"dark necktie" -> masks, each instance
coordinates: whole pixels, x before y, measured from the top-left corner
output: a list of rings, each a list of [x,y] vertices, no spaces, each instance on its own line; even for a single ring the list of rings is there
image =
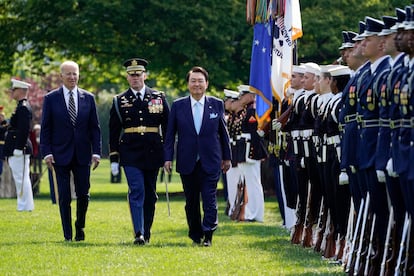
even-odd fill
[[[77,117],[75,105],[73,94],[73,91],[69,91],[69,106],[68,110],[72,124],[74,127],[76,123],[76,117]]]

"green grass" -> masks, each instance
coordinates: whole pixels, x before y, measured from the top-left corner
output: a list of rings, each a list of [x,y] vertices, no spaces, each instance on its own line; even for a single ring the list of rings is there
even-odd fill
[[[134,246],[132,228],[126,197],[127,187],[124,177],[122,184],[109,184],[109,162],[105,160],[92,175],[91,200],[87,218],[85,242],[64,243],[57,205],[52,205],[49,196],[47,177],[43,177],[40,187],[40,195],[35,198],[35,210],[31,212],[16,212],[16,199],[0,199],[0,275],[234,275],[238,274],[255,275],[327,275],[342,274],[342,267],[330,265],[310,249],[290,245],[288,232],[281,227],[277,204],[274,198],[265,199],[265,223],[250,223],[234,222],[224,215],[225,202],[219,196],[219,226],[213,238],[213,246],[209,248],[193,247],[191,241],[187,236],[187,228],[184,210],[184,198],[178,193],[170,196],[171,216],[168,216],[164,183],[158,183],[159,198],[152,233],[151,243],[142,247]],[[183,191],[178,177],[175,173],[172,182],[169,186],[169,192],[178,192]]]

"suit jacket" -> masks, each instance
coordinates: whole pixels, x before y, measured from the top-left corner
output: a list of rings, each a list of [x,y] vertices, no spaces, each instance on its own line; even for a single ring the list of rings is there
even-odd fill
[[[76,155],[76,160],[79,165],[87,165],[91,163],[92,154],[101,154],[101,137],[100,126],[93,94],[82,89],[78,88],[78,107],[76,125],[72,125],[63,92],[63,87],[52,91],[44,97],[40,139],[40,146],[42,158],[52,153],[57,166],[63,166],[68,165],[72,160],[74,155]]]
[[[215,173],[221,171],[221,164],[222,160],[231,160],[231,153],[229,141],[229,137],[224,117],[224,105],[222,100],[210,96],[206,96],[203,115],[201,128],[198,135],[194,125],[190,96],[176,99],[172,104],[168,122],[164,151],[165,161],[173,161],[175,139],[177,133],[176,166],[176,171],[181,174],[190,174],[194,169],[197,159],[197,155],[199,155],[201,164],[204,171],[208,173]]]

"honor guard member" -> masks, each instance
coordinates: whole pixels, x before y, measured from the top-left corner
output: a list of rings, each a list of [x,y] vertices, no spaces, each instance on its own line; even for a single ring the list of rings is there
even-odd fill
[[[243,154],[242,159],[237,165],[242,178],[245,180],[247,195],[247,202],[245,203],[244,216],[243,220],[248,221],[256,221],[263,222],[264,216],[264,200],[263,187],[261,181],[261,161],[267,157],[267,151],[264,146],[263,137],[258,130],[258,123],[256,118],[255,99],[256,95],[248,85],[239,85],[238,89],[240,93],[240,102],[244,108],[243,109],[241,118],[241,141],[244,146],[242,150]]]
[[[386,275],[394,274],[395,263],[398,255],[404,221],[405,211],[405,207],[403,195],[400,185],[400,179],[394,172],[388,173],[386,170],[388,164],[392,165],[392,135],[396,133],[395,121],[399,116],[399,110],[393,99],[394,88],[399,79],[404,68],[404,59],[405,55],[397,46],[396,41],[398,25],[404,21],[405,17],[405,11],[398,8],[396,10],[397,17],[383,16],[384,28],[379,35],[384,37],[385,41],[385,54],[390,55],[391,59],[391,69],[387,77],[386,83],[381,89],[379,104],[380,127],[378,137],[375,166],[377,170],[382,171],[384,175],[392,210],[390,208],[390,217],[388,222],[389,234],[386,239],[384,247],[388,245],[388,249],[383,253],[389,256],[386,257]]]
[[[414,212],[414,204],[412,199],[414,195],[413,158],[413,132],[414,102],[413,92],[414,90],[414,49],[413,45],[414,31],[414,11],[412,6],[406,6],[405,10],[406,14],[406,20],[400,25],[403,27],[402,36],[398,42],[409,58],[404,72],[399,85],[399,89],[394,89],[394,100],[398,102],[400,117],[399,121],[400,127],[398,135],[397,153],[394,162],[395,167],[392,169],[399,175],[400,183],[402,189],[409,217],[406,217],[409,228],[404,227],[405,232],[401,235],[407,239],[401,241],[401,246],[406,249],[404,251],[406,257],[397,261],[400,266],[395,268],[396,272],[401,269],[401,265],[407,268],[404,272],[408,275],[414,275],[414,266],[413,262],[414,258],[414,243],[412,237],[413,230],[412,223]],[[387,171],[391,171],[390,167]]]
[[[296,214],[297,218],[294,228],[291,234],[291,244],[300,244],[302,241],[306,212],[307,200],[307,189],[309,180],[307,176],[306,169],[301,166],[301,161],[303,154],[303,148],[301,138],[301,117],[302,113],[305,108],[305,87],[304,89],[305,81],[306,68],[304,65],[300,65],[303,69],[303,76],[301,76],[301,87],[295,91],[293,98],[293,108],[288,120],[283,129],[287,132],[289,132],[291,137],[293,152],[292,159],[288,161],[292,167],[293,164],[293,169],[295,173],[295,177],[297,184],[297,191],[298,195],[297,200]]]
[[[309,202],[306,206],[310,206],[306,212],[305,225],[305,233],[302,245],[305,247],[311,247],[313,244],[312,238],[313,234],[313,225],[317,222],[322,195],[322,189],[320,179],[320,177],[317,166],[316,145],[314,142],[313,132],[315,123],[315,119],[317,115],[317,105],[318,95],[315,91],[315,85],[319,80],[321,72],[319,65],[312,62],[305,63],[304,86],[305,91],[304,108],[301,113],[300,126],[300,133],[303,151],[300,161],[300,166],[305,169],[305,177],[303,178],[309,181],[302,181],[299,185],[305,194]],[[308,187],[310,184],[310,190]]]
[[[347,65],[354,71],[347,85],[343,90],[341,103],[342,107],[339,114],[339,119],[341,131],[341,157],[340,164],[341,172],[340,176],[341,182],[349,182],[349,186],[356,211],[359,211],[361,205],[361,201],[364,196],[364,191],[360,188],[363,186],[359,184],[359,178],[357,172],[357,152],[358,134],[357,111],[358,87],[362,85],[364,79],[369,72],[369,62],[362,54],[361,44],[362,40],[359,36],[365,31],[365,22],[359,21],[359,34],[353,37],[347,55]]]
[[[236,158],[238,150],[237,144],[237,140],[240,139],[241,129],[240,120],[237,119],[237,109],[236,109],[239,93],[235,91],[224,89],[224,93],[225,97],[224,104],[226,115],[226,120],[227,128],[229,133],[231,150],[232,152],[232,165],[229,169],[225,174],[227,194],[227,201],[228,207],[226,207],[226,215],[231,216],[234,207],[239,179],[240,174],[239,174],[237,166],[237,158]]]
[[[386,84],[386,79],[390,70],[390,57],[384,54],[384,38],[378,35],[384,27],[384,23],[382,21],[366,16],[366,30],[361,36],[365,38],[362,42],[362,54],[370,61],[370,76],[366,78],[363,85],[358,92],[358,102],[357,106],[359,129],[359,150],[358,165],[361,175],[363,183],[366,183],[368,192],[367,197],[372,214],[376,216],[374,231],[373,247],[376,254],[371,258],[371,263],[370,267],[375,275],[379,273],[380,258],[383,254],[387,225],[388,211],[387,199],[387,195],[384,176],[380,171],[376,171],[375,166],[375,158],[379,127],[379,99],[381,90]]]
[[[114,176],[119,173],[119,166],[123,166],[129,188],[128,199],[135,238],[134,244],[143,245],[149,243],[157,198],[156,189],[156,182],[159,169],[164,164],[163,149],[163,139],[165,135],[169,112],[169,107],[163,93],[155,90],[145,85],[147,60],[132,57],[123,63],[126,68],[127,78],[130,88],[114,97],[110,115],[109,126],[110,132],[109,136],[111,169]]]
[[[5,137],[7,129],[8,122],[6,120],[4,110],[3,112],[4,107],[2,106],[0,106],[0,184],[1,182],[1,177],[3,170],[3,161],[5,160],[4,155],[4,151]]]
[[[16,187],[17,199],[17,211],[31,211],[34,209],[34,205],[32,189],[30,177],[30,156],[32,153],[32,146],[29,139],[29,133],[31,128],[32,110],[27,99],[27,95],[30,84],[16,79],[12,79],[12,86],[10,92],[11,98],[17,101],[17,106],[10,119],[5,142],[4,155],[7,159],[11,170]]]
[[[305,67],[302,65],[294,65],[292,68],[292,72],[290,86],[287,90],[286,97],[282,100],[281,116],[277,119],[272,120],[272,130],[278,132],[280,129],[281,133],[280,146],[280,158],[283,170],[283,182],[286,198],[286,205],[292,209],[296,209],[298,193],[298,184],[297,180],[295,156],[293,146],[293,142],[290,130],[291,126],[295,123],[290,121],[291,116],[294,111],[294,101],[303,91],[303,79],[305,71]],[[276,133],[272,132],[274,136],[276,138]]]
[[[225,96],[223,102],[224,100],[225,115],[225,119],[227,126],[228,127],[232,125],[231,121],[235,120],[234,119],[234,114],[232,106],[234,101],[238,99],[239,93],[235,91],[224,89],[224,92]],[[223,183],[223,188],[224,198],[226,202],[226,207],[225,214],[228,215],[230,208],[230,204],[228,200],[228,194],[227,175],[223,173],[222,175]]]
[[[321,251],[322,240],[324,235],[322,233],[331,233],[327,235],[326,249],[323,254],[324,258],[329,258],[333,257],[335,253],[334,248],[335,248],[333,231],[325,231],[328,209],[331,210],[332,205],[330,201],[333,197],[329,195],[329,186],[332,182],[330,178],[326,183],[323,172],[324,173],[326,165],[326,126],[324,118],[324,115],[328,109],[329,103],[333,95],[331,91],[330,84],[331,77],[328,69],[334,65],[323,65],[321,68],[321,74],[318,82],[315,83],[315,90],[317,94],[317,98],[314,102],[313,110],[315,110],[315,116],[312,140],[315,153],[311,154],[316,156],[316,164],[317,172],[319,175],[319,180],[321,187],[321,193],[323,197],[323,201],[321,200],[320,206],[318,208],[319,215],[317,219],[318,223],[317,228],[318,238],[315,243],[314,250],[317,252]],[[329,211],[330,215],[330,221],[332,221],[332,211]],[[334,229],[329,224],[328,229]]]
[[[326,151],[322,158],[326,157],[326,164],[324,173],[325,183],[328,187],[327,196],[331,205],[331,221],[333,225],[333,236],[337,242],[334,242],[334,246],[339,245],[334,252],[336,252],[336,260],[341,260],[343,254],[345,243],[345,237],[347,229],[347,222],[350,209],[350,193],[348,185],[340,185],[339,181],[340,169],[340,136],[338,116],[341,107],[342,93],[350,78],[351,70],[346,66],[338,65],[328,69],[331,76],[330,83],[331,90],[334,95],[325,110],[324,115],[324,123],[326,131]]]

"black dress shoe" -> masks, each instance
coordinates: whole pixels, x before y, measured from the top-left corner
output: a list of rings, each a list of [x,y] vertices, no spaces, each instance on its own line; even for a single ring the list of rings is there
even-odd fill
[[[207,239],[206,238],[203,242],[203,246],[206,247],[211,247],[212,245],[212,244],[211,240]]]
[[[201,246],[202,245],[201,240],[193,240],[193,241],[192,245],[195,246]]]
[[[83,229],[81,228],[77,228],[76,230],[75,241],[81,241],[85,240],[85,234]]]
[[[134,244],[139,245],[143,245],[145,244],[145,240],[143,236],[144,235],[138,234],[137,233],[135,240],[134,239]]]

